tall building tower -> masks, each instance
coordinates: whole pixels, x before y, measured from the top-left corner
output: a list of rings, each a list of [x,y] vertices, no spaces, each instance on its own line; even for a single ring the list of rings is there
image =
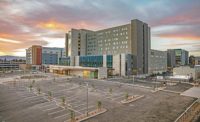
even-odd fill
[[[148,73],[148,63],[149,55],[151,47],[150,40],[151,39],[150,32],[150,28],[147,24],[142,22],[143,21],[136,20],[132,20],[131,23],[131,49],[132,53],[135,57],[134,64],[136,65],[134,66],[136,71],[140,74],[144,73],[144,74]]]
[[[86,50],[87,44],[86,46],[87,40],[87,36],[86,38],[87,33],[91,32],[89,30],[81,29],[80,30],[76,29],[71,29],[71,31],[69,31],[66,37],[67,37],[66,40],[65,45],[67,46],[66,49],[68,49],[67,54],[69,56],[75,56],[86,55]]]
[[[150,27],[145,23],[139,20],[135,19],[136,20],[131,20],[131,22],[127,24],[110,28],[105,29],[96,31],[92,31],[83,29],[71,29],[68,33],[66,37],[66,49],[68,49],[68,56],[75,56],[94,55],[116,55],[124,53],[127,54],[132,54],[133,56],[133,65],[134,63],[133,70],[134,70],[136,74],[144,74],[148,73],[148,63],[150,48]]]

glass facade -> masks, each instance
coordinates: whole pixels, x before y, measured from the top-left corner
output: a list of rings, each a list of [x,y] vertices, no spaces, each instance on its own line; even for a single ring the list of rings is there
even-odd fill
[[[176,65],[187,65],[188,63],[188,52],[184,50],[180,49],[175,49],[175,61]]]
[[[58,64],[58,55],[56,54],[42,53],[42,64]]]
[[[107,58],[106,64],[107,62],[107,68],[112,68],[113,64],[113,56],[111,55],[107,55],[106,60]]]
[[[103,67],[103,56],[80,56],[79,61],[79,65],[85,67]]]
[[[67,57],[63,58],[59,58],[59,65],[71,66],[70,65],[70,57]]]

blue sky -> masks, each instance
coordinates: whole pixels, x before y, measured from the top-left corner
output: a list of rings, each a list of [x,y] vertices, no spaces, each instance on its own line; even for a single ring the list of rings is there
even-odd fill
[[[129,23],[131,19],[139,19],[149,24],[151,28],[151,35],[152,47],[153,49],[164,50],[171,48],[182,48],[188,50],[191,54],[200,56],[200,13],[200,0],[4,0],[0,2],[0,55],[14,55],[25,56],[25,49],[35,44],[40,44],[44,46],[59,47],[64,47],[64,35],[72,28],[85,28],[93,30],[97,30],[118,25]]]

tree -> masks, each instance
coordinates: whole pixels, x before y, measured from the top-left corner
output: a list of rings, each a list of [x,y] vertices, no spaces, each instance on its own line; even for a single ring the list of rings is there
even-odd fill
[[[71,118],[70,116],[71,119],[71,122],[75,122],[75,112],[71,110],[70,113]]]
[[[53,80],[55,83],[56,79],[55,76],[54,76]]]
[[[110,94],[112,94],[112,88],[109,89]]]
[[[65,97],[61,97],[62,105],[65,106],[66,98]]]
[[[31,89],[32,91],[32,87],[33,87],[31,83],[29,86],[30,91]]]
[[[14,87],[16,86],[16,81],[15,79],[13,83]]]
[[[127,92],[125,95],[125,99],[128,100],[129,96],[129,94]]]
[[[33,86],[35,84],[35,80],[33,80],[32,82]]]
[[[93,83],[92,86],[93,90],[95,87]]]
[[[39,87],[37,89],[39,95],[41,93],[41,89]]]
[[[50,91],[48,91],[48,95],[50,100],[52,100],[52,92]]]
[[[97,107],[98,111],[101,110],[102,105],[101,101],[98,101],[97,103]]]

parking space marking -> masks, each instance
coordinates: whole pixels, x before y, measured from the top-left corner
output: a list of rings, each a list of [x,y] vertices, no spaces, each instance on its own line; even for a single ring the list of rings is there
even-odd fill
[[[74,97],[74,99],[67,100],[67,102],[70,102],[75,100],[79,97]]]
[[[77,87],[73,87],[69,89],[63,89],[56,92],[54,93],[65,91],[69,91],[79,88],[81,86],[75,86]]]
[[[48,105],[40,107],[38,108],[42,108],[40,109],[45,108],[49,106],[53,106],[56,105],[52,103],[48,104],[47,102]]]
[[[54,119],[57,119],[61,117],[68,116],[70,114],[68,113],[66,114],[65,114],[58,116],[54,117]]]
[[[77,96],[71,95],[69,97],[66,95],[65,94],[66,100],[73,98],[77,98]],[[56,98],[58,98],[57,96]],[[63,96],[64,96],[64,95],[63,94]]]
[[[73,105],[80,103],[84,103],[82,102],[86,103],[86,101],[84,101],[78,100],[80,101],[69,103],[72,105]]]
[[[119,97],[111,98],[111,100],[116,100],[120,98],[121,98],[126,96],[117,96]]]
[[[71,106],[74,108],[75,108],[86,105],[88,104],[86,103],[82,104],[80,104],[76,106]]]
[[[30,99],[40,97],[38,96],[32,95],[32,96],[24,98],[25,99]]]
[[[42,105],[44,104],[53,104],[50,102],[54,102],[52,101],[49,101],[39,104],[38,105],[39,108],[45,107]],[[43,107],[41,107],[41,106],[42,106]]]
[[[42,110],[45,111],[49,111],[54,109],[61,108],[57,106],[55,107]]]
[[[21,100],[27,100],[25,101],[32,100],[36,100],[41,99],[43,98],[39,96],[35,96],[35,97],[24,98]]]
[[[86,110],[87,110],[87,105],[86,107],[82,107],[84,108],[77,110],[80,112]],[[88,106],[88,109],[95,107],[96,106],[91,105],[93,106]]]
[[[60,110],[53,112],[47,114],[50,115],[58,113],[66,110],[67,109],[61,109],[63,110]]]

